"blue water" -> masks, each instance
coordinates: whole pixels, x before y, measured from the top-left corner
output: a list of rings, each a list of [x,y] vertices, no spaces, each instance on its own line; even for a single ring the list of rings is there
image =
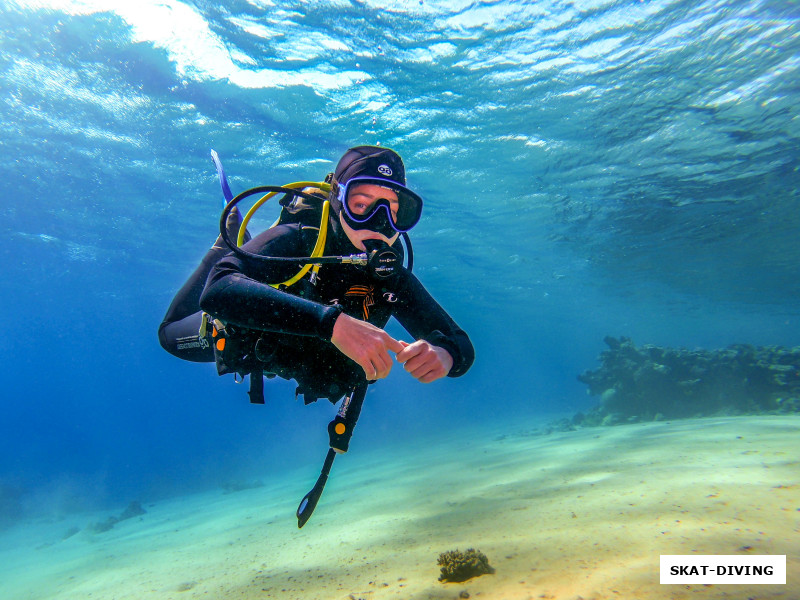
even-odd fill
[[[23,512],[62,511],[177,495],[320,463],[332,406],[294,404],[290,384],[269,384],[267,407],[248,406],[244,387],[217,376],[212,366],[184,363],[160,350],[155,332],[171,298],[216,236],[221,198],[208,149],[220,152],[235,190],[325,176],[346,147],[377,143],[397,149],[406,160],[410,185],[427,200],[423,220],[413,232],[417,275],[472,337],[479,358],[467,376],[422,387],[397,370],[370,394],[352,448],[356,451],[494,420],[516,429],[542,416],[570,414],[594,405],[575,376],[596,366],[604,335],[627,335],[639,343],[714,348],[734,343],[797,345],[800,331],[800,153],[798,2],[792,1],[549,1],[269,2],[4,0],[0,5],[0,200],[2,350],[0,440],[0,485],[21,492]]]

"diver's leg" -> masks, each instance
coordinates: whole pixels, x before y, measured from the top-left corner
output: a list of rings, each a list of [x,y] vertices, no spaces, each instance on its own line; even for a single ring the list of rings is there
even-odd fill
[[[195,362],[214,362],[213,350],[205,339],[201,338],[198,334],[202,319],[202,313],[199,309],[199,300],[205,285],[208,275],[213,267],[229,250],[219,235],[214,244],[205,255],[198,267],[175,296],[159,328],[159,340],[163,349],[180,358]],[[242,217],[235,206],[230,213],[226,224],[229,236],[233,239],[237,237]],[[244,240],[249,240],[249,233]]]
[[[199,332],[202,319],[202,312],[198,311],[180,320],[172,322],[163,322],[160,327],[158,333],[160,344],[168,352],[181,359],[193,362],[214,362],[215,358],[213,349],[207,336],[201,337]]]
[[[158,331],[158,335],[161,346],[168,352],[182,359],[194,362],[214,362],[214,353],[207,339],[200,337],[199,332],[202,320],[202,313],[199,309],[199,300],[209,273],[213,266],[226,252],[215,245],[206,254],[200,264],[178,292],[171,303]]]

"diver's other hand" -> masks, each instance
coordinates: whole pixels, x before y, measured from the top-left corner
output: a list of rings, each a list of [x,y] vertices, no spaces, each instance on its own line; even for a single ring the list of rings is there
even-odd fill
[[[404,363],[405,370],[422,383],[429,383],[446,376],[450,371],[453,365],[453,357],[443,348],[435,346],[424,340],[418,340],[411,344],[401,342],[405,347],[395,355],[399,363]]]
[[[334,324],[331,341],[337,349],[361,366],[365,373],[366,379],[372,381],[386,377],[390,372],[393,362],[388,351],[397,352],[403,350],[404,346],[381,329],[365,321],[359,320],[342,313],[337,318]]]

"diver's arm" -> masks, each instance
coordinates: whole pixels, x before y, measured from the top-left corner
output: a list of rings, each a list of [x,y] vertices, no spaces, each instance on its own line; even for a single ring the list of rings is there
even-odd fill
[[[397,303],[393,313],[402,326],[417,340],[424,340],[434,347],[445,350],[450,356],[453,362],[447,373],[448,377],[457,377],[466,373],[473,363],[475,355],[474,349],[468,336],[436,301],[413,274],[404,271],[400,276],[400,285],[403,289],[400,297],[405,300]]]
[[[247,265],[237,256],[230,254],[218,262],[212,270],[200,299],[200,305],[202,309],[222,321],[250,329],[316,337],[326,340],[331,340],[335,321],[341,312],[341,307],[323,305],[279,290],[260,281],[278,282],[286,280],[297,272],[301,266],[264,263]],[[296,229],[281,226],[268,230],[244,246],[248,251],[264,255],[279,256],[301,256],[305,254]]]
[[[394,339],[384,330],[368,322],[354,318],[343,313],[335,320],[331,341],[336,348],[346,356],[358,364],[364,371],[366,379],[372,381],[386,377],[390,372],[393,362],[387,351],[398,353],[404,350],[404,343]]]
[[[201,297],[200,304],[203,310],[227,323],[231,323],[249,329],[316,337],[326,340],[331,340],[334,324],[342,309],[336,306],[327,306],[297,297],[254,280],[238,272],[225,272],[221,262],[221,273],[219,278],[210,278]]]

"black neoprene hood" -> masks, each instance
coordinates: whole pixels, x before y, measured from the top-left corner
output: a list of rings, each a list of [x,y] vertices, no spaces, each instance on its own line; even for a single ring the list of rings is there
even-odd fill
[[[374,146],[358,146],[347,151],[342,157],[337,165],[334,175],[335,181],[342,185],[354,177],[370,177],[386,179],[405,186],[406,181],[404,164],[400,156],[391,149]]]

